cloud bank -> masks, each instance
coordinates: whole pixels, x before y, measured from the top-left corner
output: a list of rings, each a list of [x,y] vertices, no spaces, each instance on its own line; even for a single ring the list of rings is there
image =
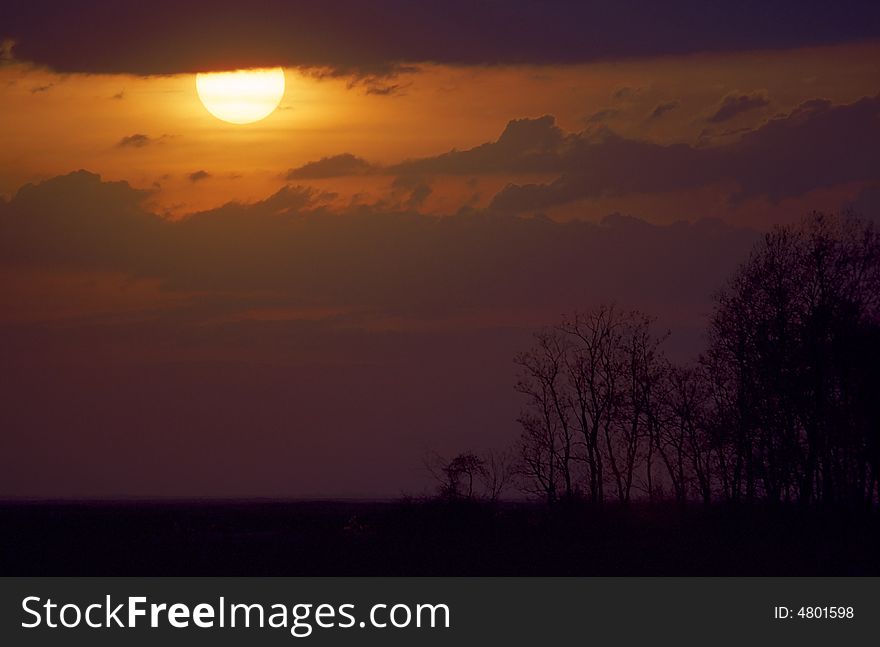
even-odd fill
[[[0,201],[0,276],[5,280],[0,318],[0,362],[5,367],[4,407],[0,407],[0,494],[7,496],[398,496],[401,490],[418,493],[426,481],[418,466],[427,446],[442,452],[505,445],[516,435],[512,356],[529,343],[530,331],[571,309],[610,299],[656,312],[690,354],[709,294],[741,258],[758,234],[711,219],[662,227],[618,214],[598,223],[555,221],[476,211],[444,217],[425,216],[413,210],[428,187],[416,177],[401,178],[394,187],[415,202],[396,210],[378,205],[357,205],[331,212],[314,189],[292,186],[251,205],[232,203],[173,222],[148,211],[149,193],[81,171],[21,188],[8,203]]]
[[[497,139],[466,150],[454,150],[435,156],[409,160],[385,166],[374,165],[349,152],[311,162],[287,173],[288,180],[313,179],[371,174],[418,177],[531,175],[554,177],[550,182],[508,185],[492,198],[491,209],[508,213],[534,212],[585,199],[688,190],[720,185],[733,186],[726,197],[733,202],[760,197],[773,203],[818,189],[855,182],[880,181],[880,94],[847,104],[835,104],[823,99],[813,99],[744,131],[737,138],[712,146],[681,143],[668,145],[624,137],[604,127],[578,133],[564,132],[551,115],[511,120]],[[765,104],[767,98],[757,94],[725,98],[719,109],[721,122]],[[655,108],[661,114],[677,107],[674,101]]]
[[[731,5],[682,0],[662,4],[634,1],[607,3],[561,2],[549,7],[533,0],[479,1],[456,0],[416,2],[388,0],[367,3],[356,0],[334,2],[266,0],[256,7],[233,0],[181,2],[120,3],[109,0],[62,1],[8,0],[0,5],[0,41],[13,40],[15,57],[66,72],[161,74],[275,65],[323,67],[354,74],[386,74],[407,63],[433,62],[455,65],[511,64],[568,64],[602,60],[711,51],[773,49],[856,41],[880,37],[880,8],[876,3],[854,0],[823,2],[745,0]]]

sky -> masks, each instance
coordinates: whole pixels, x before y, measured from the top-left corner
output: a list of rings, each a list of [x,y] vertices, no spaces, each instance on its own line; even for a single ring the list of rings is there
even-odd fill
[[[712,296],[770,226],[795,222],[811,210],[854,209],[870,220],[880,216],[880,10],[874,3],[740,2],[733,6],[701,2],[372,2],[130,3],[12,1],[0,5],[0,387],[0,497],[393,497],[431,487],[423,456],[510,446],[517,438],[514,354],[530,345],[530,334],[566,313],[610,301],[651,313],[670,334],[666,350],[679,362],[699,354]],[[286,92],[277,109],[264,120],[242,126],[221,121],[208,112],[196,92],[195,73],[282,65]]]

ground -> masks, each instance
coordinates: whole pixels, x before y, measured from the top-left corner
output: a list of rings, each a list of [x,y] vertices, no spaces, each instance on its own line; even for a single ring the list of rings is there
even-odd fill
[[[832,511],[817,512],[788,508],[681,507],[662,505],[593,510],[584,505],[550,510],[537,504],[511,503],[496,506],[428,501],[374,502],[249,501],[245,502],[92,502],[88,503],[0,503],[0,575],[139,575],[285,575],[289,576],[340,575],[480,575],[484,576],[585,575],[683,576],[880,575],[880,518],[875,514]]]

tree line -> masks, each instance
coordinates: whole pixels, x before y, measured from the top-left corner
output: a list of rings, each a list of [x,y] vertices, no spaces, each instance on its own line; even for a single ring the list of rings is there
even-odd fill
[[[797,503],[813,506],[842,505],[872,508],[880,502],[880,240],[873,226],[851,215],[813,214],[797,225],[775,227],[757,243],[750,256],[714,295],[704,351],[690,364],[676,364],[663,352],[667,332],[659,331],[654,317],[608,303],[572,314],[536,333],[531,347],[514,358],[519,373],[515,388],[524,398],[518,421],[521,434],[512,451],[479,456],[470,452],[434,464],[444,497],[498,497],[511,483],[551,504],[582,498],[595,504],[649,500]]]

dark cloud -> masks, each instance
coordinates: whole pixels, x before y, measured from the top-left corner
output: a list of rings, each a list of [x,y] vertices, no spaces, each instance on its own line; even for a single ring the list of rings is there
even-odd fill
[[[510,121],[497,140],[465,150],[453,150],[436,156],[405,161],[382,167],[348,153],[318,160],[289,171],[286,178],[293,180],[372,174],[427,177],[444,175],[476,177],[488,175],[529,174],[557,176],[553,182],[508,186],[493,198],[493,208],[516,212],[535,211],[581,199],[697,188],[720,182],[734,182],[739,189],[728,197],[735,200],[763,196],[773,201],[848,182],[877,180],[880,172],[880,96],[864,98],[851,104],[835,105],[823,99],[808,100],[790,112],[778,115],[756,129],[739,129],[726,133],[722,143],[711,146],[683,144],[666,145],[623,137],[606,128],[580,133],[565,133],[550,115]]]
[[[251,204],[232,203],[173,222],[151,213],[143,206],[149,194],[121,182],[102,182],[98,176],[83,171],[21,188],[0,210],[0,254],[3,264],[107,270],[160,280],[169,289],[224,292],[279,291],[289,303],[300,305],[342,305],[400,312],[451,311],[459,308],[550,305],[554,308],[586,299],[582,276],[605,276],[604,284],[590,282],[589,299],[614,296],[629,300],[651,299],[657,289],[693,296],[709,291],[703,275],[718,264],[730,263],[739,249],[727,237],[753,236],[714,221],[692,225],[656,226],[637,219],[616,217],[597,225],[584,222],[558,223],[549,220],[473,212],[444,217],[432,217],[370,205],[356,205],[343,212],[328,212],[315,190],[289,186],[263,201]],[[429,188],[424,180],[413,178],[395,182],[418,202]],[[640,268],[629,266],[634,250],[639,248]],[[642,271],[654,267],[652,281],[644,282]]]
[[[117,147],[124,148],[128,147],[133,148],[141,148],[157,141],[157,140],[141,133],[137,133],[132,135],[123,137],[116,145]]]
[[[577,137],[568,149],[556,154],[553,167],[548,167],[547,171],[556,170],[562,174],[550,183],[517,185],[509,184],[492,199],[492,208],[519,212],[538,211],[552,206],[586,198],[648,192],[662,192],[702,186],[715,180],[718,174],[714,153],[706,154],[685,144],[665,145],[627,139],[608,131],[593,136]]]
[[[369,95],[382,96],[405,95],[407,90],[412,84],[412,82],[400,83],[391,83],[387,81],[397,79],[398,73],[395,72],[386,77],[373,77],[360,83],[365,89],[365,93]]]
[[[366,88],[366,93],[368,94],[382,96],[388,96],[394,94],[399,94],[403,87],[401,84],[388,84],[386,85],[371,85]]]
[[[567,141],[572,141],[572,136],[566,136],[556,124],[554,116],[546,115],[535,119],[527,118],[510,121],[497,141],[481,145],[465,151],[451,151],[435,157],[412,160],[387,167],[388,172],[402,174],[448,174],[453,175],[488,174],[506,172],[545,172],[559,167],[560,154],[565,148]]]
[[[392,188],[396,190],[410,191],[419,186],[426,183],[426,181],[422,176],[409,175],[399,176],[393,179]]]
[[[876,181],[880,172],[880,95],[863,98],[851,104],[834,105],[829,101],[817,99],[804,102],[790,113],[770,120],[763,126],[745,134],[722,150],[726,152],[722,173],[738,182],[741,191],[734,197],[741,198],[763,195],[774,201],[803,194],[811,190],[851,182]]]
[[[619,214],[596,224],[473,212],[437,218],[367,204],[329,213],[315,191],[291,186],[253,205],[233,203],[174,222],[147,210],[148,193],[82,171],[24,187],[0,207],[0,264],[5,282],[20,281],[0,320],[0,361],[7,376],[0,416],[0,496],[393,496],[423,483],[416,467],[427,445],[449,453],[461,447],[504,446],[516,437],[513,354],[529,344],[531,330],[567,311],[611,299],[658,314],[688,355],[694,352],[711,293],[744,256],[758,234],[712,220],[659,226]],[[20,309],[44,299],[39,287],[28,288],[28,276],[63,274],[80,287],[121,275],[116,290],[95,288],[80,301],[72,289],[54,304],[77,314],[20,324]],[[129,293],[144,283],[158,285],[159,296],[131,311],[122,311]],[[419,196],[424,179],[410,177],[396,181],[397,189]],[[251,312],[292,312],[280,318],[254,316]]]
[[[611,108],[606,108],[601,110],[597,111],[585,119],[586,123],[600,123],[616,116],[621,113],[619,110]]]
[[[409,209],[416,209],[421,206],[434,190],[427,184],[420,184],[413,188],[407,201],[406,206]]]
[[[532,169],[559,173],[559,177],[550,183],[508,186],[494,197],[493,205],[502,210],[525,211],[538,210],[581,199],[634,193],[657,192],[694,188],[731,180],[740,188],[730,197],[735,200],[763,196],[774,202],[787,197],[802,195],[811,190],[851,182],[877,180],[880,167],[880,99],[879,95],[844,105],[834,105],[824,100],[811,100],[726,144],[710,147],[694,147],[686,144],[666,145],[626,139],[608,131],[592,135],[560,135],[562,143],[541,157],[541,164]]]
[[[755,92],[757,93],[735,95],[735,94],[728,95],[723,98],[718,108],[707,120],[711,123],[720,123],[728,121],[744,113],[760,108],[765,107],[769,105],[769,100],[765,93]]]
[[[411,74],[419,71],[419,66],[396,62],[380,62],[374,63],[323,65],[304,68],[303,73],[318,80],[330,78],[348,78],[348,89],[360,86],[380,85],[403,74]]]
[[[132,272],[153,253],[160,242],[162,220],[144,210],[142,204],[150,193],[132,188],[125,182],[102,182],[98,176],[83,170],[68,175],[54,178],[36,185],[28,184],[21,188],[5,206],[0,206],[0,228],[3,240],[0,246],[8,264],[86,268],[109,270],[124,268]]]
[[[405,196],[403,203],[404,208],[411,210],[417,210],[433,192],[429,182],[421,176],[400,176],[395,178],[392,184],[392,190],[396,193],[403,193]]]
[[[657,105],[652,111],[649,116],[650,119],[657,119],[661,117],[671,111],[676,109],[680,105],[678,101],[669,101]]]
[[[411,65],[389,63],[375,68],[360,69],[347,67],[337,68],[323,68],[307,70],[308,74],[317,78],[331,78],[348,77],[347,89],[363,88],[365,94],[380,96],[402,95],[412,83],[394,82],[401,74],[409,74],[417,72],[419,68]]]
[[[51,83],[44,85],[38,86],[31,89],[31,94],[35,94],[47,92],[55,85]]]
[[[574,141],[575,135],[565,135],[557,125],[553,116],[547,115],[537,118],[524,118],[510,121],[497,140],[463,151],[454,150],[439,156],[409,160],[387,166],[378,166],[350,153],[345,153],[320,159],[288,171],[286,175],[287,180],[318,179],[377,173],[400,176],[467,175],[515,172],[551,172],[562,169],[559,160],[567,141]]]
[[[365,160],[350,153],[343,153],[307,163],[297,168],[289,170],[286,175],[287,180],[308,179],[318,179],[366,174],[377,168]]]
[[[623,86],[615,90],[612,94],[612,99],[619,101],[629,99],[634,97],[639,93],[640,89],[627,86]]]
[[[822,2],[746,0],[734,4],[684,0],[663,3],[643,2],[590,3],[567,1],[548,6],[531,0],[512,0],[505,2],[458,0],[411,2],[407,0],[342,0],[338,2],[266,0],[256,6],[236,0],[200,0],[189,2],[158,0],[148,3],[122,3],[109,0],[62,1],[36,0],[7,0],[0,5],[0,40],[15,40],[14,56],[67,72],[158,74],[272,65],[328,67],[353,73],[382,73],[401,63],[437,62],[458,65],[489,64],[566,64],[631,57],[817,45],[869,39],[880,35],[880,8],[875,2],[849,0],[833,3]]]
[[[211,174],[204,170],[198,170],[188,175],[188,179],[192,182],[197,182],[211,177]]]

